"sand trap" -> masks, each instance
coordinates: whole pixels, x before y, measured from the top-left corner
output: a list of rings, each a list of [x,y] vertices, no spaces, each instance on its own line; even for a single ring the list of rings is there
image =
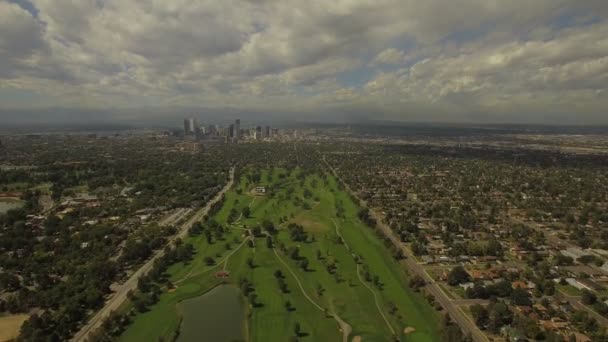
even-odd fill
[[[361,342],[362,340],[361,336],[355,336],[352,340],[352,342]]]
[[[406,334],[407,335],[412,333],[416,331],[416,329],[412,327],[406,327],[404,330],[404,334]]]

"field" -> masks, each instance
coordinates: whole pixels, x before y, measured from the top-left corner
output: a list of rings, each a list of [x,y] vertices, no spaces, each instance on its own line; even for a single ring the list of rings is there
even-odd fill
[[[24,314],[22,315],[0,316],[0,342],[10,341],[16,339],[19,334],[21,326],[30,316]]]
[[[160,338],[170,340],[179,328],[180,316],[176,305],[181,301],[201,295],[221,283],[226,282],[241,286],[240,279],[248,279],[255,293],[254,304],[249,306],[246,322],[248,334],[247,341],[284,341],[297,336],[303,341],[349,341],[358,336],[363,341],[390,341],[394,336],[403,341],[439,341],[437,315],[424,299],[407,287],[407,275],[370,228],[366,227],[357,217],[358,209],[346,193],[340,190],[334,178],[328,175],[304,175],[298,170],[272,169],[256,175],[252,170],[245,171],[239,182],[227,195],[223,206],[212,219],[218,222],[225,230],[222,238],[208,242],[205,234],[190,237],[185,242],[195,245],[196,253],[192,262],[173,265],[167,271],[175,288],[162,294],[159,301],[146,312],[135,316],[132,323],[120,337],[121,341],[154,341]],[[266,221],[273,222],[276,233],[261,229],[257,237],[251,237],[252,229]],[[252,188],[263,185],[268,190],[265,196],[252,195]],[[220,270],[230,271],[230,279],[220,280],[213,275]],[[303,233],[294,228],[294,223],[303,228]],[[242,215],[245,207],[249,207],[249,215]],[[209,266],[208,256],[214,259],[214,264]],[[213,308],[209,308],[207,314],[213,314]],[[266,243],[270,236],[272,247]],[[296,333],[296,324],[301,328]]]

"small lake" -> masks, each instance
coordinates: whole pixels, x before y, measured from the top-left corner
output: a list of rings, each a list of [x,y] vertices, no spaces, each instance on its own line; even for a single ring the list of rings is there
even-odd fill
[[[18,208],[22,207],[24,203],[21,201],[6,201],[0,200],[0,214],[3,214],[12,209]]]
[[[180,329],[180,333],[177,342],[221,342],[244,341],[245,330],[244,323],[245,310],[239,289],[233,286],[225,285],[221,285],[201,296],[184,301],[178,304],[178,308],[183,318]]]

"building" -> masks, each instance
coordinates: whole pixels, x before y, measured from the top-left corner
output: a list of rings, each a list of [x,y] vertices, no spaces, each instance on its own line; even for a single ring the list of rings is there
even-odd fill
[[[187,135],[192,135],[196,134],[198,129],[196,120],[192,118],[187,118],[189,119],[184,119],[184,134]]]
[[[256,140],[258,140],[262,139],[262,127],[260,126],[256,126],[255,133]]]
[[[592,254],[576,247],[570,247],[565,250],[562,250],[561,253],[562,255],[570,257],[575,261],[579,258],[583,256],[587,256]]]
[[[189,135],[189,121],[188,119],[184,119],[184,135]]]
[[[240,119],[236,119],[235,121],[234,128],[234,135],[233,137],[237,140],[239,140],[241,138],[240,131]]]
[[[265,138],[271,138],[271,130],[270,126],[265,126],[265,130],[264,135]]]
[[[266,188],[262,186],[260,186],[255,188],[256,193],[261,194],[265,194],[266,192]]]

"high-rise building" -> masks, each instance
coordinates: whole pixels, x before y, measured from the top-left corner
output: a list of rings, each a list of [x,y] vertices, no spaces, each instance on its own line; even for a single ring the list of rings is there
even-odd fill
[[[236,119],[234,128],[235,130],[234,138],[238,140],[239,140],[241,136],[240,135],[240,119]]]
[[[187,135],[194,135],[197,131],[197,125],[196,120],[192,118],[187,118],[189,119],[184,119],[184,134]]]
[[[262,138],[262,127],[260,126],[256,126],[256,140],[258,140]]]
[[[235,136],[235,126],[234,124],[230,124],[227,134],[228,137],[230,138],[234,138]]]
[[[189,121],[188,119],[184,119],[184,135],[189,135]]]
[[[270,126],[265,126],[265,130],[264,135],[265,138],[271,138],[271,130]]]

